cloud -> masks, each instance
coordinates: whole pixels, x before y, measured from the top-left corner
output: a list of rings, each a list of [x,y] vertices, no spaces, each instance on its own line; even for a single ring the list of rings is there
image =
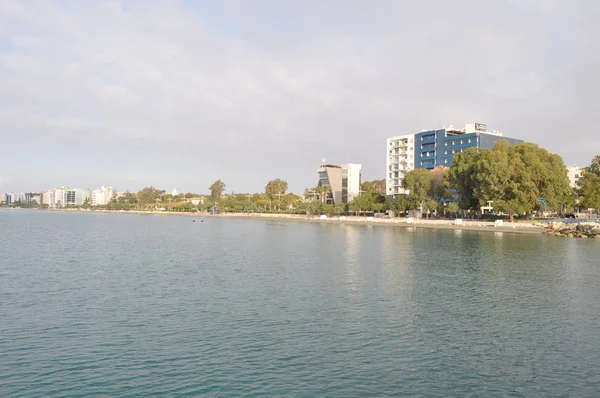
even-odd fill
[[[592,18],[600,9],[596,2],[524,1],[511,4],[470,1],[425,1],[416,3],[376,0],[377,6],[360,1],[267,1],[245,2],[220,1],[199,3],[123,1],[74,3],[57,1],[22,2],[9,0],[0,2],[0,133],[3,143],[0,155],[12,166],[25,159],[31,168],[10,169],[13,181],[49,185],[113,185],[134,190],[148,184],[204,191],[216,174],[233,190],[260,190],[269,178],[282,177],[297,191],[315,184],[315,167],[320,158],[342,163],[349,160],[363,164],[365,178],[384,178],[383,143],[386,137],[438,126],[480,121],[511,136],[535,142],[563,155],[568,163],[586,164],[600,149],[593,117],[600,53],[591,51],[600,32]]]

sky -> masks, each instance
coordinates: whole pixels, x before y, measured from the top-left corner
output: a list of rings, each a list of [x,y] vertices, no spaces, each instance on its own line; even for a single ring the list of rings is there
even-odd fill
[[[596,119],[600,86],[600,23],[600,2],[593,0],[517,0],[511,1],[447,0],[237,0],[134,0],[130,1],[4,0],[0,2],[0,192],[38,191],[59,186],[94,188],[104,185],[134,192],[150,184],[162,189],[204,193],[216,178],[225,181],[227,192],[260,192],[271,178],[287,179],[291,191],[298,193],[317,184],[317,168],[324,157],[328,163],[362,163],[364,180],[385,179],[385,138],[443,126],[463,127],[466,123],[479,122],[510,137],[531,141],[563,157],[567,165],[587,165],[600,151],[600,124]]]

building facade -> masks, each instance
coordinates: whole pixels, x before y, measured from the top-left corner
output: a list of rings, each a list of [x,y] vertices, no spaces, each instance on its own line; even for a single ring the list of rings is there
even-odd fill
[[[585,169],[585,168],[582,167],[572,166],[571,167],[567,167],[567,174],[570,182],[570,186],[573,188],[577,188],[578,186],[578,182],[582,175]]]
[[[67,206],[81,206],[87,202],[91,202],[91,190],[87,189],[77,188],[73,188],[75,189],[70,189],[66,191],[66,202],[65,202]]]
[[[402,187],[403,179],[407,172],[416,168],[432,169],[438,166],[452,167],[452,157],[468,148],[472,147],[492,149],[497,141],[506,140],[511,145],[522,143],[522,140],[504,137],[499,131],[487,130],[486,125],[481,123],[471,123],[466,125],[464,129],[457,129],[452,127],[428,130],[418,133],[388,138],[386,150],[387,162],[386,177],[386,195],[405,195],[409,192]]]
[[[349,164],[339,165],[323,164],[317,170],[319,177],[317,187],[329,186],[329,190],[326,194],[326,203],[338,204],[347,203],[352,201],[356,196],[360,195],[361,173],[362,168],[360,164]]]
[[[113,197],[116,196],[117,192],[114,188],[102,186],[101,188],[91,191],[91,206],[100,206],[108,204]]]
[[[406,135],[393,137],[387,139],[387,167],[386,190],[386,195],[400,195],[409,193],[401,186],[407,172],[414,169],[414,144],[415,134]]]

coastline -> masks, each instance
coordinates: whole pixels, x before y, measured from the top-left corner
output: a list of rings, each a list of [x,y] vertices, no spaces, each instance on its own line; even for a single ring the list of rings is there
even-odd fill
[[[247,219],[262,220],[308,222],[314,223],[348,225],[364,225],[388,227],[423,228],[481,232],[496,232],[533,235],[543,234],[546,229],[540,226],[525,222],[515,223],[506,223],[502,226],[494,226],[493,222],[478,220],[463,220],[463,225],[455,225],[454,220],[446,219],[429,220],[425,219],[418,219],[410,223],[404,218],[396,218],[392,219],[346,216],[342,219],[338,217],[330,217],[322,219],[318,216],[286,214],[258,213],[223,213],[214,215],[204,212],[198,212],[194,213],[182,212],[131,210],[126,211],[112,210],[100,210],[58,209],[5,209],[9,210],[29,210],[49,212],[70,212],[93,213],[124,214],[159,216],[182,216],[189,217]]]

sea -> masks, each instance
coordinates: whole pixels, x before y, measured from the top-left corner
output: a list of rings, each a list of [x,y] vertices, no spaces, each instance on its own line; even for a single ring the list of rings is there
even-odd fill
[[[600,240],[396,226],[376,226],[190,216],[150,216],[125,214],[0,210],[0,397],[266,397],[507,397],[599,397],[600,389]]]

